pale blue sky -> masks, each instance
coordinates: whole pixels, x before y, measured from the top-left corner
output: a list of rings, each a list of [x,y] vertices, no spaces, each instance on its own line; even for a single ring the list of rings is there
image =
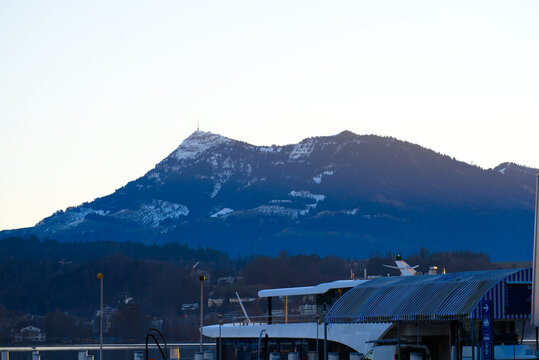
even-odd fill
[[[172,151],[196,128],[197,117],[203,130],[260,145],[293,143],[310,136],[334,134],[346,129],[361,134],[387,135],[407,140],[489,169],[506,160],[539,168],[539,1],[526,1],[264,1],[6,1],[0,2],[0,229],[31,226],[52,212],[109,194],[126,183],[142,175]]]

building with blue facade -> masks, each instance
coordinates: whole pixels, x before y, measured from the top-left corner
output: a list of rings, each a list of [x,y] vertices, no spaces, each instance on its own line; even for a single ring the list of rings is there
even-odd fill
[[[531,303],[532,268],[526,269],[465,272],[425,276],[409,276],[378,278],[361,284],[349,290],[334,304],[325,316],[325,321],[330,328],[332,324],[391,323],[392,325],[379,340],[394,340],[404,343],[420,343],[428,346],[434,359],[487,359],[484,354],[492,352],[496,359],[503,358],[508,350],[512,348],[516,359],[525,355],[533,358],[531,349],[523,344],[524,334],[530,321]],[[516,352],[525,354],[517,356]]]

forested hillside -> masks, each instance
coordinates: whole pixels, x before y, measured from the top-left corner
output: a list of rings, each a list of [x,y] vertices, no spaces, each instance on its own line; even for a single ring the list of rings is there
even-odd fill
[[[140,339],[152,319],[163,319],[163,327],[173,338],[187,340],[197,338],[197,311],[182,310],[182,304],[192,304],[200,302],[200,274],[206,274],[205,303],[209,298],[224,299],[222,306],[207,309],[208,322],[216,321],[217,312],[229,318],[240,314],[239,306],[228,301],[237,290],[242,297],[256,297],[259,289],[293,286],[303,286],[349,278],[353,273],[356,278],[362,277],[366,269],[368,275],[399,275],[396,270],[385,268],[384,264],[393,264],[394,254],[376,254],[366,259],[353,259],[333,256],[321,257],[317,255],[288,255],[285,251],[275,257],[255,256],[248,258],[230,258],[227,254],[211,249],[193,249],[179,244],[149,245],[133,243],[98,242],[86,243],[61,243],[51,240],[40,240],[35,237],[23,238],[14,237],[0,240],[0,333],[2,342],[10,342],[9,330],[27,324],[35,324],[48,328],[53,342],[71,334],[81,337],[93,337],[91,322],[99,305],[99,281],[95,278],[98,272],[104,273],[104,303],[117,310],[110,336],[123,339]],[[404,254],[411,265],[419,265],[418,271],[426,272],[431,264],[449,272],[497,268],[495,263],[491,263],[487,254],[468,252],[431,252],[422,248],[417,254]],[[263,314],[267,305],[257,300],[246,304],[247,310],[254,314]],[[138,332],[133,333],[133,323],[141,324]]]

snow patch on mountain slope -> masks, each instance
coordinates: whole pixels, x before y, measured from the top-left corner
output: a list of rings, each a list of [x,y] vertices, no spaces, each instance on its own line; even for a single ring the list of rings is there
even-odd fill
[[[330,176],[334,174],[334,171],[325,171],[321,174],[319,174],[313,177],[313,182],[317,184],[320,184],[322,180],[323,175]]]
[[[140,207],[139,212],[141,221],[145,225],[151,225],[156,226],[160,224],[160,222],[168,218],[175,219],[179,218],[181,216],[187,216],[189,213],[189,209],[184,205],[170,202],[162,200],[153,200],[151,204],[145,204]]]
[[[214,170],[213,174],[210,178],[215,181],[214,186],[212,193],[209,197],[213,198],[217,195],[221,188],[224,183],[233,175],[235,170],[234,162],[229,156],[223,161],[221,161],[221,154],[216,154],[207,160],[211,163]]]
[[[99,210],[95,210],[91,208],[80,207],[82,208],[77,208],[64,212],[65,216],[68,221],[63,227],[72,227],[77,225],[83,222],[87,214],[94,214],[103,216],[108,214],[108,211]]]
[[[222,144],[227,144],[231,142],[231,140],[220,135],[209,132],[203,132],[197,130],[185,140],[182,143],[172,154],[175,159],[179,160],[196,158],[196,157],[210,149]]]
[[[290,217],[295,219],[299,216],[308,215],[310,208],[303,209],[299,209],[287,208],[282,206],[274,205],[263,205],[253,209],[252,210],[260,214],[264,215],[279,216]]]
[[[125,209],[112,214],[112,216],[123,219],[135,221],[147,226],[158,226],[164,219],[177,219],[181,216],[187,216],[189,213],[189,209],[184,205],[163,200],[158,200],[154,199],[151,203],[141,204],[137,210],[131,210]]]
[[[313,194],[308,191],[305,190],[295,191],[294,190],[289,193],[289,196],[294,197],[305,198],[309,198],[313,199],[317,202],[322,201],[324,200],[326,196],[325,195],[317,194]]]
[[[213,155],[206,160],[212,165],[212,167],[214,170],[218,168],[219,164],[219,159],[221,156],[221,154],[215,154]]]
[[[217,195],[220,190],[222,186],[222,184],[218,182],[214,184],[214,187],[212,192],[210,196],[212,198],[213,198]]]
[[[251,164],[249,163],[246,165],[244,165],[243,163],[239,166],[243,169],[246,168],[246,170],[247,176],[251,176],[253,172],[253,169]]]
[[[282,151],[282,147],[258,147],[258,150],[261,152],[273,153],[277,152],[277,153]]]
[[[261,214],[266,215],[283,216],[295,219],[301,216],[309,215],[310,211],[316,209],[319,201],[323,201],[325,199],[325,195],[313,194],[304,190],[299,191],[291,191],[288,195],[292,197],[311,199],[315,200],[315,203],[305,204],[304,203],[305,209],[291,208],[286,206],[292,204],[292,201],[287,199],[283,200],[279,199],[270,200],[269,205],[262,205],[251,210]]]
[[[308,157],[312,152],[314,148],[315,143],[315,139],[307,139],[295,145],[289,156],[289,161],[298,161]]]
[[[337,142],[335,141],[325,141],[321,143],[320,144],[320,148],[323,150],[324,149],[328,146],[332,146],[337,144]]]
[[[281,200],[275,199],[268,202],[271,204],[277,204],[288,203],[292,203],[292,201],[290,200]]]
[[[222,217],[227,215],[233,212],[234,212],[234,210],[229,208],[224,208],[211,215],[209,216],[212,217]]]
[[[81,223],[85,220],[86,215],[90,214],[94,214],[104,216],[108,214],[108,211],[100,210],[96,210],[90,207],[81,206],[79,207],[72,207],[68,208],[64,211],[59,211],[49,217],[42,220],[35,225],[41,227],[46,230],[54,228],[63,229],[73,227]]]
[[[160,176],[158,172],[154,170],[150,171],[147,176],[149,178],[147,179],[154,180],[155,182],[159,182],[161,180]]]

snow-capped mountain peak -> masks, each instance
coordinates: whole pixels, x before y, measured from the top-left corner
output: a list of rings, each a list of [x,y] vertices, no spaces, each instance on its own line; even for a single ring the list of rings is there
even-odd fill
[[[530,235],[526,223],[533,212],[536,170],[504,162],[494,169],[483,170],[419,146],[392,138],[356,134],[346,131],[335,135],[307,138],[298,143],[278,146],[257,146],[209,132],[195,131],[162,161],[144,176],[129,183],[112,194],[50,216],[31,229],[20,229],[19,233],[72,241],[108,240],[154,242],[180,242],[195,246],[209,246],[234,253],[278,251],[282,249],[301,252],[305,249],[321,254],[333,254],[338,251],[347,256],[364,256],[370,251],[388,251],[404,244],[411,250],[427,243],[431,248],[445,249],[449,243],[457,249],[478,249],[506,255],[508,242],[520,241],[513,252],[514,257],[530,252],[525,244]],[[438,228],[453,229],[439,232]]]
[[[209,150],[219,145],[232,142],[232,140],[218,134],[214,134],[210,132],[205,132],[197,130],[184,140],[180,145],[170,156],[177,160],[192,159]]]

